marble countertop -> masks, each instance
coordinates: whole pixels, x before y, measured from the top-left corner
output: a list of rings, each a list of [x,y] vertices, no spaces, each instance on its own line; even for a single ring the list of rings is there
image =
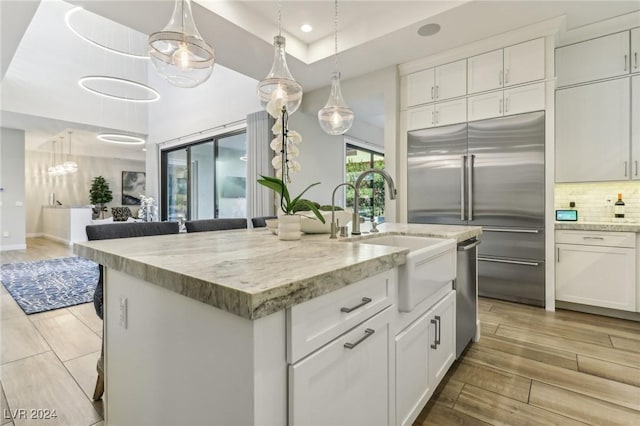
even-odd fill
[[[635,222],[555,222],[555,229],[560,230],[579,230],[600,231],[623,232],[633,232],[640,233],[640,223]]]
[[[355,238],[329,239],[328,234],[305,235],[298,241],[281,241],[265,228],[180,234],[82,242],[74,244],[74,253],[151,283],[248,319],[257,319],[406,263],[407,248],[364,244],[367,234]],[[461,241],[481,234],[481,227],[438,225],[396,224],[387,223],[379,226],[380,234],[404,234],[455,239]],[[362,226],[363,232],[369,228],[367,224]]]

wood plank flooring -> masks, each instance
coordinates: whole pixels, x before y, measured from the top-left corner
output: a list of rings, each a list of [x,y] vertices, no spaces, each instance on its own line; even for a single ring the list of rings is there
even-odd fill
[[[481,299],[479,305],[482,333],[481,341],[471,344],[448,373],[431,400],[415,421],[413,426],[434,425],[472,425],[481,424],[504,425],[640,425],[640,323],[563,310],[547,312],[539,308],[490,299]]]
[[[480,299],[479,307],[483,338],[470,346],[450,370],[430,401],[418,417],[413,426],[433,425],[640,425],[640,323],[562,310],[552,313],[533,307],[489,299]],[[93,403],[90,398],[95,382],[95,363],[98,356],[102,326],[90,303],[27,317],[0,285],[1,377],[0,395],[2,412],[0,425],[55,424],[77,426],[102,425],[102,403]],[[39,238],[27,240],[27,250],[2,253],[1,263],[37,260],[72,255],[71,248]],[[19,419],[12,421],[3,414],[19,408],[55,408],[59,418],[55,421],[30,423]]]

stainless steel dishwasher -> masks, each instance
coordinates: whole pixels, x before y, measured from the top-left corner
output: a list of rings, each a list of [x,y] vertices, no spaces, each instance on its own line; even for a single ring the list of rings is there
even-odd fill
[[[474,337],[476,333],[477,303],[477,247],[481,242],[475,238],[461,242],[457,244],[457,272],[454,287],[456,291],[456,358],[458,358],[468,344]]]

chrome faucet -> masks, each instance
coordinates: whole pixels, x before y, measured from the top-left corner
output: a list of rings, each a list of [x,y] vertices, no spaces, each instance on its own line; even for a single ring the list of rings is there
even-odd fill
[[[338,188],[342,186],[349,186],[353,188],[355,193],[357,193],[356,189],[353,184],[349,183],[341,183],[335,187],[332,194],[331,205],[331,210],[332,214],[331,221],[331,230],[330,239],[337,239],[337,230],[338,226],[335,220],[335,194]],[[354,213],[354,219],[358,217]]]
[[[358,176],[355,182],[354,197],[354,216],[351,235],[360,235],[359,200],[359,188],[362,182],[367,175],[374,173],[381,175],[387,183],[389,190],[389,198],[392,200],[396,198],[397,192],[392,178],[385,170],[372,168],[364,171]]]

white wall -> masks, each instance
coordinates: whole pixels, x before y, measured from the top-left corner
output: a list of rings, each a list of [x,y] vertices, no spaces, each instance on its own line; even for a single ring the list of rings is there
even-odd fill
[[[111,216],[111,207],[121,206],[122,188],[122,171],[132,171],[141,172],[145,170],[145,161],[83,156],[74,156],[70,157],[78,164],[78,172],[74,174],[55,177],[48,176],[47,169],[52,163],[51,154],[34,151],[26,151],[26,167],[24,172],[26,195],[25,203],[26,217],[26,231],[28,235],[39,234],[43,232],[42,221],[42,206],[49,204],[49,193],[54,192],[57,200],[67,206],[90,204],[89,197],[89,191],[93,178],[97,176],[103,176],[109,184],[113,197],[113,201],[107,204],[108,210],[104,217]],[[135,216],[139,206],[129,206]]]
[[[25,183],[23,178],[25,171],[25,140],[24,131],[20,130],[1,128],[0,145],[0,189],[0,251],[26,249],[25,206]],[[4,236],[7,231],[8,237]]]

